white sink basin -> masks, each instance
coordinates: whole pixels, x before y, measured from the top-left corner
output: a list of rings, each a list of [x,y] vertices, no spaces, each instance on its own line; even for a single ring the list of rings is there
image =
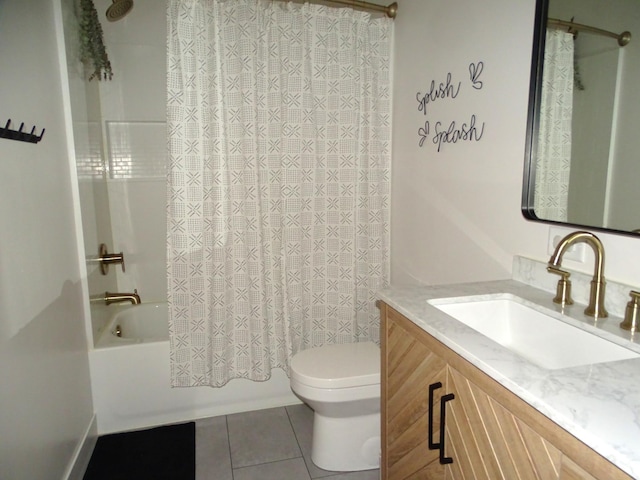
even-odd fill
[[[510,294],[498,294],[487,299],[487,296],[477,296],[437,299],[428,301],[430,304],[522,357],[546,369],[558,369],[640,357],[639,353],[600,337],[529,306],[525,300]]]

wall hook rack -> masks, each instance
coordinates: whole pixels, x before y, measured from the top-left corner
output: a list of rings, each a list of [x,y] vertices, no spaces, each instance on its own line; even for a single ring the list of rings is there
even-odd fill
[[[14,140],[28,142],[33,143],[37,143],[41,140],[45,133],[45,129],[43,128],[39,136],[35,132],[36,127],[34,125],[30,132],[23,132],[24,124],[25,123],[21,123],[18,130],[13,130],[9,128],[11,123],[11,119],[8,119],[4,127],[0,127],[0,138],[4,138]]]

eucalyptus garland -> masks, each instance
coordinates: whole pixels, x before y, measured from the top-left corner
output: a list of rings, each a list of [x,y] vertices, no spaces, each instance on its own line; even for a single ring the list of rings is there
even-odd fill
[[[111,65],[105,47],[103,39],[103,32],[93,0],[80,0],[80,17],[79,21],[80,45],[80,60],[90,65],[93,69],[93,73],[90,75],[89,80],[96,78],[99,80],[111,80],[113,75]]]

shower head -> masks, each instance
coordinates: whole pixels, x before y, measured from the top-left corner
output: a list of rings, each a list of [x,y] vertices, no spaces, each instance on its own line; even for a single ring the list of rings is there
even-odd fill
[[[111,0],[113,1],[112,5],[107,8],[106,14],[107,20],[111,21],[111,22],[120,20],[130,12],[133,6],[133,0]]]

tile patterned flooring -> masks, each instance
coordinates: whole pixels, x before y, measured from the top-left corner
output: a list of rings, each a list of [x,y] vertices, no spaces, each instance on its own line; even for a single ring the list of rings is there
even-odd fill
[[[308,480],[320,478],[328,480],[379,480],[379,469],[345,473],[325,471],[315,466],[311,460],[311,448],[313,411],[304,404],[196,420],[196,480]]]

